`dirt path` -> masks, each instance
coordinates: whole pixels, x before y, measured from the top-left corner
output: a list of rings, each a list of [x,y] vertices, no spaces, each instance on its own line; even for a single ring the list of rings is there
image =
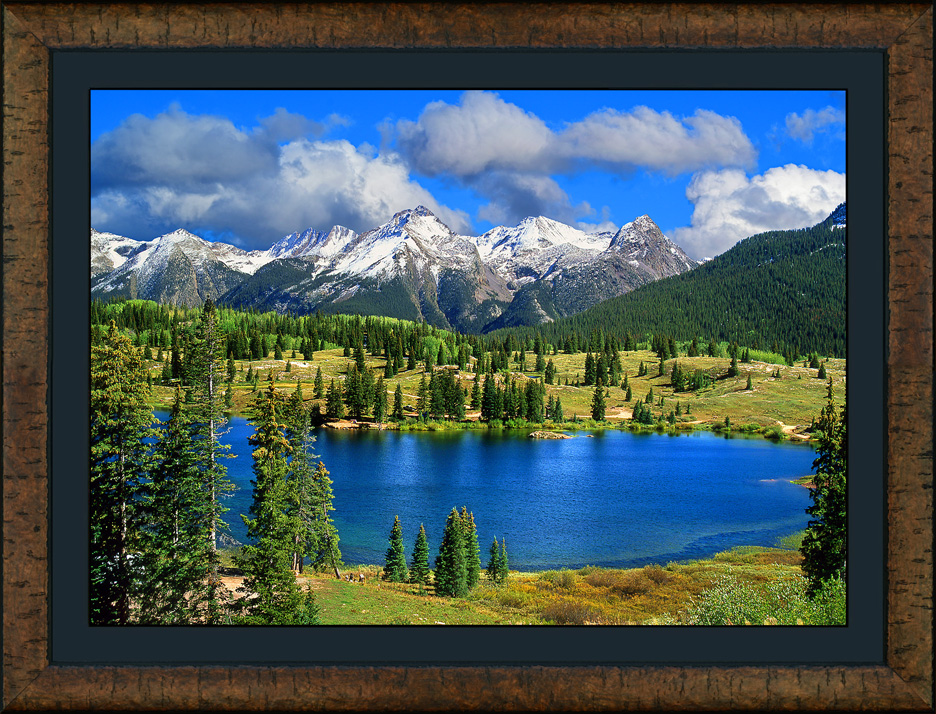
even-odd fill
[[[781,421],[777,420],[777,425],[781,426],[783,433],[792,439],[809,440],[810,437],[807,435],[795,433],[795,429],[800,427],[796,425],[787,425]]]

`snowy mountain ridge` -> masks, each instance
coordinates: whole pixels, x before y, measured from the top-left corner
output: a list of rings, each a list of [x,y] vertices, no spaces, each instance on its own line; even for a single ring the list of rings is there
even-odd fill
[[[196,304],[207,297],[280,310],[312,310],[354,299],[355,309],[372,309],[371,293],[390,283],[397,283],[422,320],[429,314],[440,324],[453,319],[476,330],[499,319],[529,320],[534,313],[546,321],[651,281],[690,269],[697,264],[666,238],[648,215],[640,216],[616,232],[588,233],[543,216],[527,217],[514,227],[499,226],[477,237],[457,234],[424,206],[400,211],[384,224],[360,234],[339,225],[327,231],[311,229],[286,235],[265,250],[246,251],[223,242],[210,242],[182,228],[146,242],[91,230],[92,294],[145,297]],[[534,285],[556,294],[547,300],[540,291],[535,309],[523,308],[523,316],[504,317],[518,291]]]

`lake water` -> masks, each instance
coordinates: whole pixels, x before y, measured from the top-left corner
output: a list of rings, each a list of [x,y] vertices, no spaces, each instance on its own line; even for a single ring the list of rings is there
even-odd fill
[[[564,440],[529,439],[524,432],[494,431],[419,432],[341,431],[318,429],[312,450],[331,473],[339,544],[345,563],[383,563],[394,515],[401,516],[408,562],[420,523],[426,526],[432,561],[438,549],[445,520],[452,507],[466,506],[474,513],[484,566],[492,539],[506,537],[511,568],[529,570],[582,567],[586,564],[625,567],[708,556],[736,545],[775,545],[778,539],[806,527],[809,490],[788,481],[810,473],[814,452],[808,445],[771,442],[760,438],[727,438],[704,431],[685,435],[639,434],[607,430]],[[224,438],[235,458],[226,460],[229,478],[238,488],[226,501],[231,536],[242,542],[246,528],[237,514],[246,513],[251,501],[252,462],[247,438],[254,430],[243,418],[234,417]]]

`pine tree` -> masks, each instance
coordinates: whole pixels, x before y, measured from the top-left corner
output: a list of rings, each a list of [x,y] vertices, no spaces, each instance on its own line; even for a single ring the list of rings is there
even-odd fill
[[[489,580],[496,585],[501,581],[500,576],[500,572],[497,567],[500,560],[500,551],[498,547],[497,538],[495,538],[488,553],[489,555],[488,560],[487,575]]]
[[[632,390],[630,386],[628,385],[626,390],[625,399],[626,402],[630,402],[632,399]]]
[[[219,557],[217,550],[218,532],[226,528],[222,515],[229,509],[221,505],[221,498],[234,487],[227,479],[227,468],[221,463],[229,448],[220,442],[228,420],[224,417],[223,398],[221,388],[223,371],[221,365],[225,339],[219,323],[219,317],[213,302],[209,299],[204,304],[187,339],[186,355],[189,365],[187,376],[192,385],[193,405],[192,409],[194,444],[205,485],[213,505],[209,538],[212,556],[212,595],[208,608],[208,623],[216,623],[220,621],[226,595],[217,576]]]
[[[424,584],[429,584],[430,577],[429,556],[429,551],[427,537],[422,523],[415,542],[409,575],[409,580],[411,583]]]
[[[394,402],[392,418],[397,421],[402,421],[404,417],[403,410],[403,397],[401,385],[402,384],[398,383],[394,393]]]
[[[465,542],[458,512],[454,507],[447,518],[438,557],[436,557],[434,581],[436,594],[456,597],[464,597],[468,594],[467,581],[467,564]]]
[[[312,474],[310,485],[310,525],[308,530],[309,538],[306,544],[306,555],[310,560],[312,567],[319,571],[330,565],[338,578],[338,564],[342,561],[339,546],[339,535],[329,513],[334,510],[332,484],[329,473],[322,462],[319,462]]]
[[[402,527],[400,523],[399,516],[396,516],[390,532],[389,539],[389,546],[385,557],[384,578],[389,581],[394,582],[405,582],[407,579],[407,571],[405,559]]]
[[[323,378],[321,368],[317,366],[317,369],[313,385],[314,385],[313,396],[316,399],[323,399],[325,391]]]
[[[733,355],[731,361],[727,374],[728,377],[734,377],[738,375],[738,366],[737,357]]]
[[[464,539],[466,566],[466,586],[469,591],[477,584],[480,578],[481,565],[480,560],[480,550],[473,513],[468,512],[466,507],[462,507],[460,516]]]
[[[812,464],[815,470],[814,487],[810,492],[812,503],[805,511],[811,516],[801,547],[803,558],[802,569],[809,581],[809,590],[814,593],[826,581],[846,578],[847,477],[847,425],[845,404],[837,413],[832,380],[828,379],[827,402],[816,423],[816,450],[818,455]]]
[[[192,426],[190,417],[184,412],[181,387],[177,385],[175,398],[169,419],[163,424],[155,449],[155,461],[151,474],[150,488],[142,504],[145,523],[139,556],[142,581],[136,595],[137,613],[136,621],[142,624],[191,624],[199,622],[209,598],[210,552],[208,537],[211,508],[192,447]]]
[[[826,380],[827,376],[825,365],[825,362],[822,362],[819,367],[817,377],[819,379]]]
[[[236,561],[245,574],[243,586],[247,594],[239,601],[242,622],[249,624],[275,625],[312,624],[316,621],[318,609],[310,592],[304,592],[297,583],[293,569],[295,546],[295,523],[290,514],[289,456],[292,450],[278,416],[282,409],[282,397],[271,378],[267,387],[255,400],[251,422],[256,430],[248,441],[253,448],[253,501],[249,511],[251,517],[242,515],[251,543],[244,546]]]
[[[592,419],[599,422],[603,422],[605,418],[606,407],[604,386],[599,379],[594,391],[591,406],[591,413]]]
[[[90,443],[91,455],[89,513],[90,521],[90,620],[92,624],[128,624],[131,620],[131,605],[138,583],[138,577],[131,555],[138,546],[141,526],[139,503],[144,493],[151,463],[150,448],[144,440],[152,435],[152,412],[147,405],[146,367],[141,350],[133,347],[129,339],[119,333],[112,320],[106,336],[92,346],[90,366]]]
[[[340,387],[337,386],[334,379],[332,379],[329,386],[326,398],[326,417],[332,419],[342,419],[344,415],[344,404],[341,393]]]
[[[227,362],[227,382],[233,382],[235,378],[236,374],[236,369],[233,357],[233,355],[229,355]]]
[[[381,423],[386,419],[388,402],[386,388],[384,383],[384,379],[381,375],[376,383],[373,413],[374,419],[377,423]]]
[[[555,403],[553,421],[556,423],[563,423],[564,419],[563,408],[562,409],[561,399],[557,397]]]
[[[546,364],[544,377],[545,379],[545,383],[550,385],[554,383],[556,374],[555,371],[555,366],[551,358]]]
[[[506,538],[505,536],[501,542],[500,549],[497,560],[498,583],[503,584],[507,583],[509,575],[509,566],[506,542]]]
[[[590,386],[595,384],[596,374],[595,362],[590,351],[586,355],[584,370],[584,386]]]

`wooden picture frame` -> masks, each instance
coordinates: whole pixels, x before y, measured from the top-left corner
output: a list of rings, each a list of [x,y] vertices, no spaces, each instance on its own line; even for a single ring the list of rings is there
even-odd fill
[[[3,467],[3,707],[12,710],[85,709],[586,710],[653,709],[817,709],[933,710],[933,303],[933,190],[932,5],[925,3],[842,4],[441,4],[345,3],[277,4],[63,4],[48,2],[9,2],[2,5],[3,65]],[[90,666],[49,663],[49,477],[50,235],[49,196],[50,54],[56,50],[112,48],[194,49],[211,47],[250,48],[718,48],[871,48],[887,52],[887,149],[888,333],[886,367],[888,413],[886,659],[881,665],[764,666]]]

